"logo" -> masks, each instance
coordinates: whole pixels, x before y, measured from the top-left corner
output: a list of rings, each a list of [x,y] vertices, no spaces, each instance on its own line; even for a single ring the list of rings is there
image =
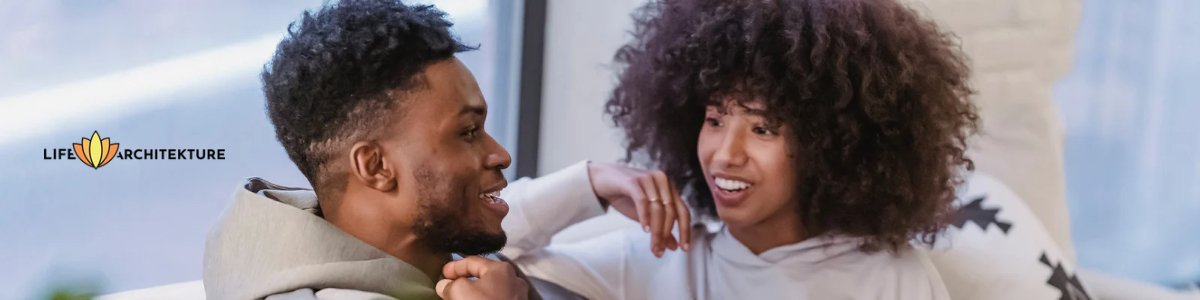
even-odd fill
[[[93,131],[90,137],[85,136],[77,143],[72,143],[72,148],[43,148],[44,160],[79,160],[89,167],[97,170],[115,160],[225,160],[225,149],[221,148],[140,148],[134,149],[130,147],[122,148],[119,143],[113,143],[111,137],[102,137],[98,131]]]
[[[119,147],[119,143],[110,143],[110,138],[106,137],[101,139],[98,131],[94,131],[90,139],[86,137],[81,138],[81,143],[73,143],[75,156],[86,165],[91,167],[97,169],[109,163],[115,156]]]

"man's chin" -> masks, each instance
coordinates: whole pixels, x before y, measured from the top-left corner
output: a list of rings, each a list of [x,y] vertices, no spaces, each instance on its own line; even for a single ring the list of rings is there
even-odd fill
[[[448,253],[455,253],[463,255],[478,255],[496,252],[503,248],[507,241],[507,235],[501,230],[493,231],[477,228],[468,229],[451,225],[431,226],[421,228],[417,231],[422,240],[434,251]]]
[[[454,247],[449,247],[449,252],[455,253],[466,256],[487,254],[496,252],[502,249],[507,241],[507,237],[503,231],[498,233],[482,233],[468,237],[458,243],[453,243]]]

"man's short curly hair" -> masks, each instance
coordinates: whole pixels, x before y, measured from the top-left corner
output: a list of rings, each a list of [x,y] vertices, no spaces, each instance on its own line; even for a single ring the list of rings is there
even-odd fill
[[[813,235],[831,232],[864,237],[863,251],[895,250],[915,238],[930,244],[945,224],[964,171],[973,169],[973,162],[964,155],[967,137],[976,130],[978,115],[969,100],[968,67],[955,39],[909,8],[891,0],[657,0],[635,13],[634,40],[617,51],[616,61],[623,69],[605,110],[627,135],[627,161],[637,153],[643,154],[688,191],[693,208],[714,217],[717,213],[696,153],[706,105],[719,105],[731,95],[739,104],[762,100],[769,121],[789,128],[786,139],[796,155],[798,215],[806,231]]]
[[[277,138],[293,161],[319,193],[330,195],[320,187],[329,184],[334,191],[344,182],[323,175],[327,163],[336,152],[357,140],[368,138],[391,119],[387,114],[401,104],[396,98],[425,87],[421,72],[432,63],[452,57],[455,53],[474,49],[462,44],[450,31],[452,23],[446,20],[444,13],[429,5],[408,6],[397,0],[345,0],[323,7],[318,13],[305,12],[300,20],[288,26],[288,35],[280,42],[274,55],[261,74],[268,113],[275,128]]]

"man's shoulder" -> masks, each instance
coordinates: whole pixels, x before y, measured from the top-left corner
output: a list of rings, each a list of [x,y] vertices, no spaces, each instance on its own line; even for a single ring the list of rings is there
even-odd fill
[[[328,288],[317,290],[310,288],[302,288],[290,292],[277,294],[266,297],[266,300],[397,300],[397,298],[378,293],[350,289]]]

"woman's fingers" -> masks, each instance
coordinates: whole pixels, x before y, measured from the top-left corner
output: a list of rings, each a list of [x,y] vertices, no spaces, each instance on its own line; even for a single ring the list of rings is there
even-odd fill
[[[440,297],[448,299],[490,299],[499,298],[514,299],[528,294],[528,286],[526,281],[518,275],[514,265],[506,262],[489,260],[478,256],[469,256],[459,260],[450,262],[443,266],[443,278],[435,286],[435,291]]]
[[[486,276],[490,268],[494,267],[495,262],[478,256],[467,256],[460,260],[450,262],[443,266],[443,277],[447,279],[455,279],[471,277],[481,277]]]
[[[641,185],[647,199],[649,231],[651,238],[651,250],[656,256],[661,257],[664,241],[660,233],[663,225],[664,208],[661,202],[658,189],[652,177],[644,176],[639,178],[639,184]]]
[[[675,201],[673,203],[677,211],[679,231],[679,241],[685,252],[690,250],[691,229],[690,210],[679,195],[678,190],[672,181],[670,184],[670,190]]]
[[[650,250],[656,257],[661,257],[666,250],[678,250],[686,243],[690,243],[690,213],[670,179],[661,171],[638,171],[632,176],[626,177],[628,181],[624,184],[625,194],[621,200],[631,200],[634,211],[630,211],[629,203],[613,205],[627,215],[636,219],[643,228],[651,237]],[[679,226],[679,237],[675,236],[674,226]]]
[[[437,282],[435,287],[435,291],[438,296],[444,299],[450,299],[449,294],[449,290],[448,289],[453,280],[449,279],[442,279]]]
[[[640,180],[635,180],[634,187],[629,191],[630,199],[634,204],[638,221],[642,227],[642,231],[649,233],[650,231],[650,221],[648,199],[649,194],[641,187]]]
[[[676,209],[675,204],[679,201],[674,198],[671,189],[670,181],[662,171],[653,171],[651,174],[658,191],[658,196],[662,205],[664,214],[661,225],[658,232],[662,246],[669,249],[674,250],[678,249],[678,244],[673,236],[672,231],[676,221]]]

